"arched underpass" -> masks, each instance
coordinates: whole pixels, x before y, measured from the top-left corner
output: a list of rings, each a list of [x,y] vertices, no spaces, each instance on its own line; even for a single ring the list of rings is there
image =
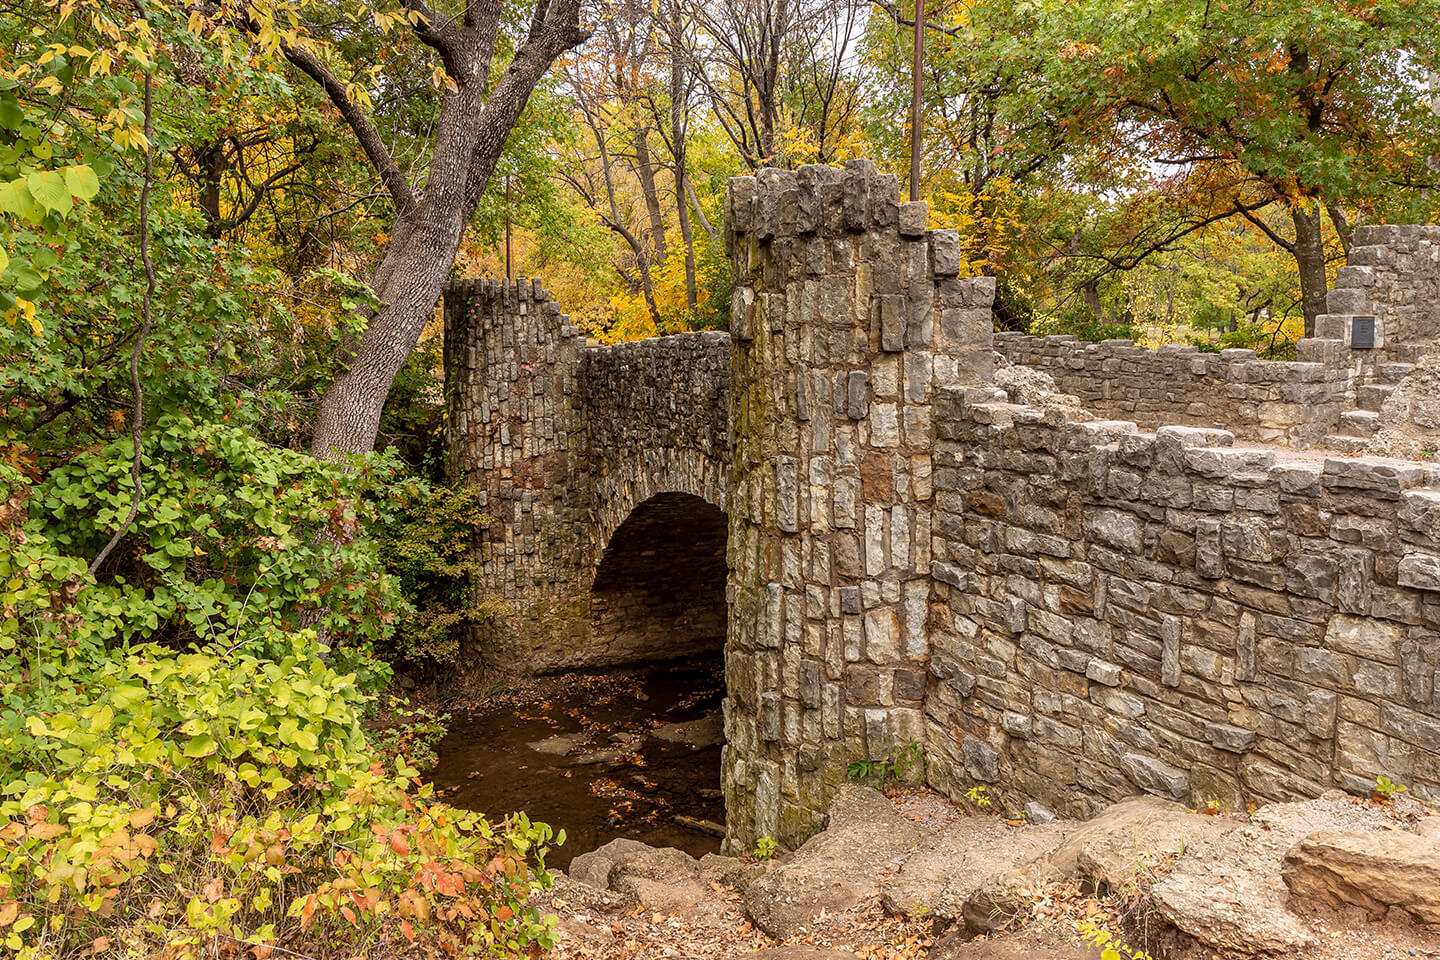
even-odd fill
[[[616,530],[604,550],[591,591],[592,642],[596,650],[592,662],[623,664],[690,659],[712,654],[718,661],[724,645],[727,616],[725,596],[727,518],[721,510],[694,495],[674,492],[659,494],[641,503]]]
[[[520,809],[567,832],[567,844],[552,854],[551,864],[565,869],[573,857],[621,836],[698,855],[719,850],[724,813],[721,772],[723,723],[727,516],[699,495],[666,491],[643,500],[613,530],[599,555],[589,601],[591,616],[585,671],[544,677],[517,703],[507,700],[451,724],[435,779],[451,803],[488,812]]]

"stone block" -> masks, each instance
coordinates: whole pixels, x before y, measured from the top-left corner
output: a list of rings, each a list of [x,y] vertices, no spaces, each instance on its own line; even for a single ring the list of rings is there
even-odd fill
[[[971,736],[965,736],[961,744],[963,761],[966,772],[974,779],[986,783],[995,783],[999,779],[1000,755],[996,750],[982,740]]]
[[[930,230],[928,236],[930,252],[930,266],[932,274],[937,278],[954,277],[961,271],[962,263],[958,231],[952,229]]]
[[[1402,557],[1397,568],[1397,581],[1401,586],[1428,591],[1440,591],[1440,556],[1415,552]]]
[[[1146,792],[1179,801],[1187,797],[1190,787],[1189,780],[1184,772],[1156,758],[1141,754],[1125,753],[1120,756],[1120,767],[1131,782]]]
[[[923,237],[925,233],[928,219],[928,204],[924,201],[913,201],[900,204],[898,208],[897,226],[899,234],[904,237]]]

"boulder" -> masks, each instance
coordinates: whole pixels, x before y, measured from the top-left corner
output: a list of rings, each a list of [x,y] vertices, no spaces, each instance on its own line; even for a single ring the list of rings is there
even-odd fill
[[[529,742],[526,746],[537,752],[564,756],[573,750],[579,741],[581,735],[575,734],[568,735],[557,735],[538,741]]]
[[[1006,828],[1002,818],[987,816],[967,816],[954,821],[919,847],[908,857],[895,878],[883,890],[883,905],[888,913],[907,916],[923,913],[953,920],[959,914],[959,904],[942,904],[941,894],[954,872],[968,865],[967,852],[1002,833]]]
[[[1143,881],[1149,871],[1167,859],[1178,856],[1199,841],[1223,835],[1238,826],[1233,822],[1214,817],[1192,814],[1179,804],[1153,796],[1140,796],[1118,802],[1075,829],[1051,856],[1050,862],[1061,874],[1087,876],[1112,889],[1125,889]]]
[[[725,887],[744,893],[751,882],[767,873],[775,865],[775,861],[755,862],[747,862],[737,858],[707,853],[699,859],[699,879],[703,884],[718,883]]]
[[[1293,898],[1302,901],[1313,900],[1333,906],[1350,905],[1362,907],[1377,920],[1396,907],[1422,923],[1440,923],[1440,844],[1434,839],[1400,831],[1321,831],[1305,837],[1284,856],[1283,879]]]
[[[763,876],[750,883],[744,894],[747,912],[758,928],[778,939],[788,939],[810,926],[822,915],[846,910],[877,889],[877,875],[883,866],[900,856],[918,841],[919,833],[915,826],[900,816],[888,799],[873,789],[852,784],[839,786],[831,805],[827,830],[812,837]]]
[[[576,856],[571,862],[568,873],[571,878],[600,890],[610,890],[610,878],[612,869],[616,861],[630,854],[655,849],[637,840],[625,838],[616,838],[593,851]]]
[[[948,919],[961,919],[968,899],[979,888],[1016,890],[1060,875],[1042,861],[1063,841],[1066,827],[1059,824],[1013,827],[998,817],[964,817],[947,826],[908,858],[897,876],[884,890],[884,906],[890,913],[909,915],[923,914]],[[988,913],[977,900],[976,915]],[[994,926],[980,926],[981,931]]]
[[[973,933],[990,933],[1023,921],[1030,914],[1036,891],[1046,882],[1058,876],[1058,871],[1046,860],[1037,860],[1011,870],[990,875],[972,889],[963,904],[961,912],[967,929]]]
[[[700,879],[700,864],[691,856],[675,848],[649,848],[628,854],[615,861],[610,874],[610,889],[637,902],[648,910],[668,915],[691,916],[706,912],[705,908],[715,900],[713,893]]]
[[[1212,948],[1243,954],[1266,953],[1291,955],[1314,942],[1304,922],[1286,908],[1284,886],[1278,881],[1279,858],[1249,845],[1223,843],[1216,849],[1185,856],[1171,873],[1152,888],[1152,899],[1159,914],[1174,926]]]
[[[715,712],[694,720],[662,724],[651,732],[652,736],[666,742],[683,744],[697,750],[724,744],[723,720],[719,712]]]
[[[1076,938],[1062,936],[1053,931],[1036,931],[1032,929],[1001,939],[972,939],[968,934],[958,931],[939,938],[926,955],[926,960],[1101,960],[1101,948],[1077,942]]]

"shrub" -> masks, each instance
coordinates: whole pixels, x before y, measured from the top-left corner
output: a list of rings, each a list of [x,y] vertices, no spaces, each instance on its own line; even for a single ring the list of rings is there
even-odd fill
[[[376,669],[366,655],[409,610],[393,579],[386,576],[373,543],[358,537],[361,525],[377,516],[396,466],[378,455],[349,464],[318,461],[304,454],[272,447],[238,427],[169,416],[156,423],[143,451],[144,504],[124,540],[82,596],[71,596],[69,643],[100,646],[147,640],[242,647],[255,654],[266,638],[311,625],[322,632],[353,668]],[[14,469],[0,475],[0,484],[27,504],[26,537],[43,537],[59,554],[82,558],[96,556],[129,511],[132,498],[131,441],[127,438],[75,455],[34,484]],[[77,560],[54,572],[58,582],[84,572],[85,562]],[[362,679],[377,684],[389,676],[383,667]]]
[[[364,734],[360,714],[387,673],[366,651],[389,636],[402,603],[373,546],[356,537],[361,522],[384,511],[384,460],[331,465],[267,446],[229,425],[162,420],[145,446],[145,506],[108,567],[92,578],[86,565],[129,508],[128,441],[80,453],[41,479],[0,461],[0,943],[23,959],[53,960],[112,951],[123,956],[278,955],[288,949],[319,957],[399,952],[412,940],[420,952],[518,955],[553,941],[553,922],[525,905],[533,891],[550,883],[543,863],[552,832],[520,815],[497,824],[435,802],[404,755],[389,763]],[[323,648],[308,623],[325,629],[333,645]]]
[[[487,614],[471,587],[471,577],[478,571],[473,557],[474,533],[492,520],[479,508],[480,488],[466,485],[432,486],[415,480],[395,488],[385,522],[377,528],[377,545],[384,563],[401,593],[410,600],[383,652],[391,659],[408,661],[428,667],[453,663],[459,654],[459,636],[464,625],[480,622]]]
[[[359,709],[366,699],[352,674],[340,674],[320,661],[312,635],[304,633],[269,638],[278,656],[264,658],[212,646],[182,655],[150,643],[97,662],[49,651],[39,672],[12,647],[0,661],[0,821],[0,939],[23,958],[67,957],[112,945],[125,955],[196,955],[212,947],[250,945],[264,958],[274,946],[312,944],[346,955],[413,940],[432,942],[447,952],[521,954],[532,944],[549,945],[553,923],[524,904],[533,891],[550,883],[543,865],[550,829],[519,816],[492,827],[481,816],[433,803],[407,766],[386,772],[360,730]]]

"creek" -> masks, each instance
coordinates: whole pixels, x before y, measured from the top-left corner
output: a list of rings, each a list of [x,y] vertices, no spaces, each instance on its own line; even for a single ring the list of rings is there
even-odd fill
[[[720,706],[724,693],[723,667],[719,657],[616,673],[576,674],[542,680],[487,699],[474,710],[453,710],[431,779],[440,795],[454,806],[481,812],[493,820],[518,810],[567,834],[566,844],[551,851],[546,865],[565,870],[573,858],[620,836],[661,847],[674,846],[695,856],[719,850],[720,837],[709,832],[725,822],[720,782],[720,756],[723,739]]]

